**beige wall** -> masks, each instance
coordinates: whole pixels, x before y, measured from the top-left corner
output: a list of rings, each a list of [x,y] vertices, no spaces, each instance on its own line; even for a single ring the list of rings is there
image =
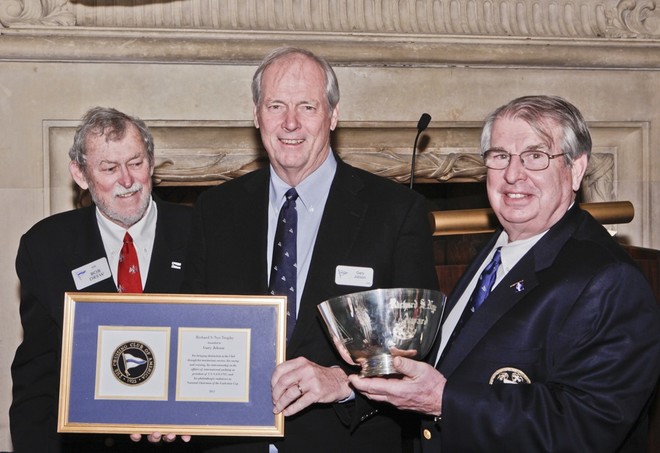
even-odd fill
[[[31,17],[0,10],[0,57],[0,199],[1,222],[0,296],[5,305],[0,325],[0,450],[10,450],[7,413],[10,402],[9,366],[21,334],[18,312],[18,284],[13,264],[20,235],[43,216],[71,207],[71,192],[65,156],[75,124],[85,110],[94,105],[112,106],[138,116],[160,129],[156,137],[161,154],[179,142],[166,133],[171,128],[214,127],[221,136],[226,127],[250,128],[251,116],[250,78],[260,57],[273,47],[285,43],[308,47],[328,57],[335,65],[341,85],[340,126],[371,129],[375,140],[381,130],[396,126],[402,130],[395,147],[401,154],[409,153],[418,116],[425,111],[434,117],[428,132],[432,152],[474,152],[479,123],[489,111],[515,96],[537,93],[564,95],[582,110],[594,133],[595,152],[614,155],[614,168],[605,178],[611,178],[612,193],[604,198],[633,201],[637,215],[631,224],[618,226],[619,235],[631,244],[660,249],[660,59],[660,30],[647,30],[622,22],[603,28],[604,39],[579,30],[572,36],[547,36],[555,27],[538,27],[549,32],[520,38],[496,37],[438,29],[438,23],[399,21],[398,30],[382,30],[389,22],[363,22],[369,33],[345,33],[345,22],[301,21],[330,31],[309,30],[281,32],[228,31],[201,29],[165,30],[118,29],[116,23],[99,23],[101,15],[90,18],[90,7],[59,10],[55,1],[25,1],[23,11],[42,5]],[[192,137],[187,148],[219,148],[223,144]],[[563,2],[559,4],[604,4],[622,19],[619,2]],[[248,21],[229,6],[237,3],[218,1],[211,3]],[[483,18],[466,21],[498,32],[497,27],[484,27]],[[58,14],[64,24],[42,23]],[[593,24],[604,23],[594,11]],[[447,2],[416,2],[435,6]],[[462,131],[458,139],[447,132]],[[519,35],[530,35],[522,26]],[[164,19],[155,25],[168,25]]]

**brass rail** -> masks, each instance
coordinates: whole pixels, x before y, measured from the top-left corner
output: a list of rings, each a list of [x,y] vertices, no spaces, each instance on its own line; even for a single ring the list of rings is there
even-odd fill
[[[430,216],[431,225],[433,232],[433,236],[438,236],[485,233],[494,231],[498,227],[499,223],[492,209],[488,208],[474,209],[439,211],[431,211]],[[630,201],[617,201],[615,202],[581,203],[580,207],[588,212],[597,220],[603,224],[609,224],[630,223],[634,217],[634,207]]]

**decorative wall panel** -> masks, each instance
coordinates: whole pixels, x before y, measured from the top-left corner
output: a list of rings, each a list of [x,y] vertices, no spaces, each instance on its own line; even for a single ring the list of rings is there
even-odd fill
[[[654,0],[550,0],[521,1],[517,0],[282,0],[165,0],[154,2],[135,0],[6,0],[0,11],[0,23],[7,27],[14,25],[76,25],[86,27],[179,28],[229,30],[312,31],[349,33],[355,32],[460,35],[566,37],[660,37],[660,13]]]

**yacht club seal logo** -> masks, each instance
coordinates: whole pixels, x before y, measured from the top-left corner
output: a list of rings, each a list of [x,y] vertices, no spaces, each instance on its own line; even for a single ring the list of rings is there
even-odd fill
[[[489,384],[492,385],[495,383],[510,384],[531,384],[531,380],[529,378],[522,370],[516,368],[508,367],[497,369],[494,373],[493,373],[489,381]]]
[[[143,383],[150,377],[153,372],[155,364],[154,358],[151,349],[146,345],[137,341],[132,341],[121,344],[115,351],[112,356],[112,372],[116,379],[125,384],[130,385],[138,385]]]

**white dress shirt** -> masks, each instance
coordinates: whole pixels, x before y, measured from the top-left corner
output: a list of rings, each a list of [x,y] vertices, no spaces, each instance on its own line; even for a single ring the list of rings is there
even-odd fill
[[[153,199],[151,199],[144,216],[127,230],[106,218],[97,207],[96,212],[96,217],[107,258],[116,286],[117,284],[117,272],[120,252],[123,246],[123,240],[126,232],[128,231],[132,238],[137,254],[140,270],[140,274],[143,288],[145,287],[154,243],[157,218],[157,207]]]
[[[485,267],[492,259],[496,248],[501,247],[501,264],[497,270],[496,279],[491,290],[492,291],[506,275],[518,262],[545,234],[548,230],[527,239],[510,242],[507,233],[503,231],[484,261],[447,317],[442,326],[441,337],[441,342],[436,359],[436,365],[442,353],[466,306],[477,283],[479,277]]]

